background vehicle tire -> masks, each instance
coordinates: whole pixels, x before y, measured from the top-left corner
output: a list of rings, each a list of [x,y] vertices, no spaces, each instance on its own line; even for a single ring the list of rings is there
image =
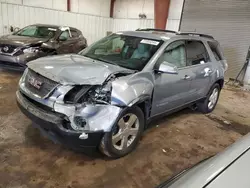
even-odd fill
[[[115,125],[113,125],[111,132],[109,132],[105,133],[100,144],[100,151],[104,154],[108,156],[113,158],[117,158],[122,157],[133,151],[136,147],[139,141],[141,136],[144,129],[144,115],[142,111],[139,107],[135,106],[124,111],[119,117]]]
[[[219,84],[217,83],[213,85],[208,94],[206,99],[202,102],[197,104],[198,108],[198,110],[202,112],[203,113],[209,113],[213,111],[217,103],[219,98],[220,92],[221,89]]]

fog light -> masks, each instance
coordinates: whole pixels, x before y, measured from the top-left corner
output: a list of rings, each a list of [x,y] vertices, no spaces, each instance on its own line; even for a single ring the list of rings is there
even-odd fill
[[[82,117],[80,116],[75,116],[74,119],[74,123],[80,128],[84,128],[86,124],[86,120]]]

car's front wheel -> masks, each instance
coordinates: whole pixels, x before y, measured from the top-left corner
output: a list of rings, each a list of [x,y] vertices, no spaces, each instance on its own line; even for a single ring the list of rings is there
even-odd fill
[[[118,119],[117,123],[112,127],[111,132],[109,132],[105,133],[102,139],[100,146],[100,150],[106,155],[110,157],[117,158],[124,156],[133,151],[137,145],[144,129],[144,115],[142,111],[139,107],[135,106],[135,107],[130,108],[123,112]]]
[[[204,113],[209,113],[213,111],[217,103],[219,98],[220,92],[221,89],[219,84],[217,83],[215,84],[214,84],[212,88],[211,88],[209,93],[208,94],[208,95],[205,100],[201,103],[198,104],[198,107],[199,111],[203,112]]]

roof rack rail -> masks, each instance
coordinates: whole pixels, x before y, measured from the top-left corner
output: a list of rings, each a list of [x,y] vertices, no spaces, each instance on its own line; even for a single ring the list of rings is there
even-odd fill
[[[146,28],[144,29],[138,29],[135,31],[156,31],[170,33],[175,33],[175,34],[178,32],[170,30],[156,29],[150,28]]]
[[[184,35],[197,36],[203,37],[207,38],[214,39],[214,37],[210,35],[204,34],[193,32],[180,32],[176,34],[180,35]]]

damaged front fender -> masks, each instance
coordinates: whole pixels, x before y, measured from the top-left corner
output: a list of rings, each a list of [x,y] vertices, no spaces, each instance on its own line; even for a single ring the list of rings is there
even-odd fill
[[[112,105],[121,106],[129,106],[129,107],[142,100],[145,98],[151,98],[153,93],[154,83],[153,74],[151,74],[147,72],[140,72],[135,74],[115,80],[112,84],[111,103]]]

